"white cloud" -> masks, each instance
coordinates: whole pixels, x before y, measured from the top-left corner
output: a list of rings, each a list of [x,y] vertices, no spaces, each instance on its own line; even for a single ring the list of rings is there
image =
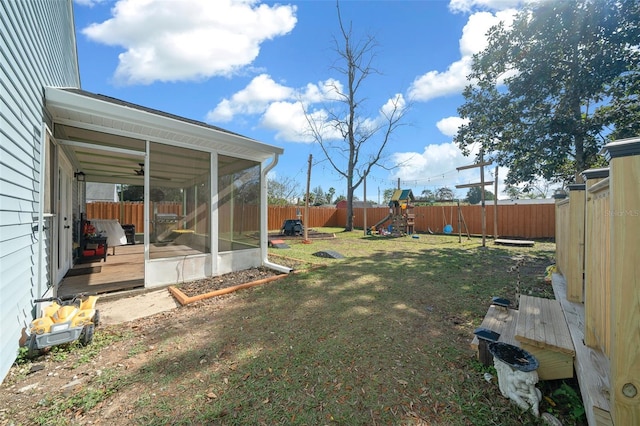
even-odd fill
[[[409,88],[409,98],[414,101],[421,101],[425,102],[432,99],[456,93],[460,93],[464,88],[467,83],[466,77],[470,72],[471,61],[468,57],[452,63],[445,72],[434,71],[430,71],[416,78]]]
[[[125,51],[119,55],[119,63],[115,73],[115,81],[121,84],[150,84],[156,81],[173,81],[200,80],[215,76],[229,76],[253,62],[259,53],[261,42],[289,33],[296,24],[296,6],[256,4],[258,0],[192,0],[180,3],[180,7],[176,7],[174,2],[163,0],[119,0],[112,9],[112,18],[100,23],[92,23],[81,32],[94,41],[109,45],[123,47]]]
[[[460,150],[454,142],[445,142],[426,146],[422,152],[399,152],[392,155],[392,160],[395,167],[394,174],[389,178],[393,180],[400,179],[405,186],[414,188],[418,196],[421,188],[433,190],[442,187],[448,187],[454,191],[456,197],[462,198],[466,196],[468,189],[456,189],[455,185],[480,182],[480,168],[473,168],[459,171],[455,170],[462,166],[473,164],[478,153],[479,146],[473,146],[470,156],[464,156]],[[500,168],[499,175],[498,198],[507,198],[503,192],[505,187],[504,182],[508,169]],[[485,181],[494,181],[495,164],[485,167]],[[494,192],[494,186],[487,186],[486,189]]]
[[[461,117],[449,117],[442,119],[435,124],[440,131],[440,132],[447,136],[454,137],[458,132],[459,127],[464,124],[468,124],[469,120],[460,118]]]
[[[328,122],[330,114],[325,108],[330,108],[332,102],[342,100],[336,94],[344,90],[339,80],[331,79],[314,84],[310,83],[299,89],[284,86],[276,82],[268,75],[263,74],[256,77],[243,89],[219,102],[215,108],[207,113],[206,120],[213,123],[228,122],[239,114],[260,116],[260,125],[277,133],[275,138],[280,141],[309,143],[315,140],[309,131],[308,119],[314,122],[317,130],[325,140],[338,140],[342,138],[338,130]],[[368,128],[375,128],[388,119],[384,118],[393,112],[394,105],[401,110],[407,106],[402,94],[397,94],[380,107],[377,117],[359,117],[363,120],[358,125]]]
[[[268,111],[273,103],[279,103],[274,109],[282,109],[284,103],[290,103],[293,110],[299,110],[302,115],[303,107],[307,108],[311,104],[327,102],[337,99],[336,90],[342,90],[341,82],[331,79],[315,84],[310,83],[301,89],[296,89],[282,85],[276,82],[267,74],[261,74],[253,79],[245,88],[235,93],[229,98],[224,99],[212,110],[207,113],[207,121],[212,122],[230,122],[236,114],[259,115]],[[267,122],[276,123],[272,116]]]
[[[486,34],[490,27],[503,21],[510,26],[516,10],[510,9],[495,14],[484,12],[475,13],[470,16],[463,30],[459,45],[461,58],[449,65],[446,71],[442,72],[434,70],[429,71],[415,79],[408,90],[408,96],[413,101],[421,101],[425,102],[435,98],[453,94],[461,93],[465,86],[469,84],[466,76],[470,74],[472,62],[472,55],[483,50],[487,44]]]
[[[286,141],[312,142],[313,140],[310,135],[304,132],[307,127],[307,121],[305,117],[303,107],[300,102],[274,102],[268,106],[261,119],[261,125],[266,128],[276,132],[275,139]]]
[[[382,107],[380,111],[381,115],[380,114],[379,120],[381,120],[385,117],[390,117],[394,115],[397,115],[398,111],[403,111],[406,107],[406,102],[402,94],[397,93],[385,103]],[[387,122],[386,118],[383,122]]]
[[[74,0],[74,4],[75,3],[80,6],[85,6],[92,7],[98,4],[103,3],[110,0]]]
[[[290,99],[295,96],[294,90],[275,82],[268,74],[262,74],[253,78],[251,82],[243,89],[237,92],[229,99],[224,99],[212,110],[207,113],[207,120],[213,122],[226,122],[231,121],[236,114],[259,114],[264,112],[268,107],[270,103]]]
[[[456,172],[456,168],[473,162],[473,157],[465,157],[454,142],[444,142],[446,143],[426,145],[422,153],[415,152],[395,153],[392,157],[394,163],[397,167],[394,178],[399,178],[403,181],[415,181],[418,185],[433,186],[431,185],[442,186],[449,185],[453,188],[453,183],[457,182],[460,176],[464,176],[469,173],[465,172],[460,175]]]
[[[453,12],[458,12],[467,13],[474,9],[481,8],[491,10],[501,10],[514,8],[522,4],[523,0],[450,0],[449,9]]]
[[[492,26],[498,24],[501,20],[495,15],[488,12],[479,12],[470,16],[465,26],[462,31],[462,35],[459,43],[460,53],[463,58],[471,57],[472,55],[481,51],[487,46],[487,40],[486,33]]]

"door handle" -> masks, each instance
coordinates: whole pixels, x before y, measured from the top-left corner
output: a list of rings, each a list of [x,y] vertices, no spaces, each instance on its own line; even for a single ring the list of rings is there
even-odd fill
[[[71,226],[68,225],[64,226],[64,229],[69,229],[70,227]]]

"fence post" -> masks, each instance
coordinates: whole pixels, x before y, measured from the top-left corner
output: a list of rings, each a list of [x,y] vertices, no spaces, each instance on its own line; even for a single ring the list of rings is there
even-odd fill
[[[640,137],[613,142],[606,145],[603,150],[610,163],[610,209],[609,214],[611,222],[611,330],[612,342],[610,359],[611,363],[611,395],[612,419],[616,425],[640,424],[640,346],[637,341],[640,334],[640,192]]]
[[[599,338],[603,338],[597,334],[599,314],[601,310],[599,305],[602,298],[601,292],[605,286],[604,282],[599,282],[600,274],[600,269],[604,268],[604,262],[600,262],[605,245],[602,239],[604,226],[608,226],[608,218],[602,218],[597,210],[596,195],[592,193],[593,186],[609,176],[609,168],[588,169],[582,173],[586,187],[585,232],[585,260],[584,264],[585,298],[585,316],[584,335],[585,345],[592,347],[597,347]],[[608,252],[603,254],[608,257]]]
[[[569,234],[567,229],[569,222],[569,200],[566,193],[561,190],[554,193],[554,198],[556,199],[555,210],[555,231],[556,253],[556,266],[558,270],[566,279],[567,263],[566,261],[568,249],[568,245],[567,243]]]
[[[585,195],[585,184],[572,184],[568,185],[569,193],[569,220],[568,249],[567,270],[565,274],[567,285],[567,300],[578,303],[583,303],[583,284],[584,262],[584,239]]]

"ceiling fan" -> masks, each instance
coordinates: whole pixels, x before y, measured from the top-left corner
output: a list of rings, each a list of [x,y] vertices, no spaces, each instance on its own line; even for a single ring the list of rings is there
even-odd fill
[[[138,169],[133,169],[133,176],[140,177],[144,177],[145,175],[144,163],[139,163],[137,164],[141,167]],[[168,177],[163,177],[153,176],[152,179],[157,180],[162,180],[171,181],[172,179]],[[122,174],[118,175],[113,175],[110,177],[131,177],[131,175],[129,174]]]
[[[138,163],[140,167],[140,169],[134,169],[134,173],[138,176],[139,176],[143,177],[145,174],[144,163]],[[152,176],[152,179],[160,180],[164,180],[169,181],[173,179],[166,177],[164,177],[156,176]]]
[[[144,163],[138,163],[140,167],[140,169],[134,169],[135,174],[138,176],[144,176],[145,173],[144,168]]]

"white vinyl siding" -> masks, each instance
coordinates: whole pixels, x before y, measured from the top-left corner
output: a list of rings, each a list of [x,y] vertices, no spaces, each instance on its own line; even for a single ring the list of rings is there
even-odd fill
[[[45,236],[40,242],[36,226],[39,220],[42,180],[41,171],[42,151],[45,141],[44,86],[69,87],[80,87],[71,0],[0,0],[0,295],[0,320],[3,330],[0,336],[0,379],[4,378],[15,358],[22,329],[32,318],[32,299],[42,296],[50,283],[46,282],[49,268],[48,259],[44,258],[49,242]]]

